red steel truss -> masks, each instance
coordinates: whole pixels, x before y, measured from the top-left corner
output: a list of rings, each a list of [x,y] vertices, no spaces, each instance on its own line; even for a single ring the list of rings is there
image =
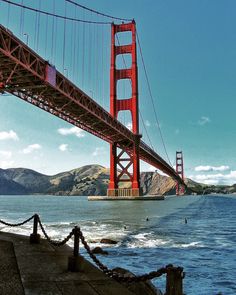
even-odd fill
[[[137,142],[137,134],[133,133],[86,94],[46,61],[4,27],[0,25],[0,93],[7,92],[16,96],[23,100],[36,106],[88,132],[112,144],[115,143],[120,148],[128,153],[130,157],[134,157],[134,147]],[[184,183],[176,171],[148,146],[144,142],[140,141],[139,147],[137,147],[140,158],[174,178],[177,182]]]
[[[177,151],[176,154],[176,171],[180,176],[183,181],[184,179],[184,170],[183,155],[182,151]],[[183,195],[185,191],[185,186],[177,182],[176,187],[176,195]]]

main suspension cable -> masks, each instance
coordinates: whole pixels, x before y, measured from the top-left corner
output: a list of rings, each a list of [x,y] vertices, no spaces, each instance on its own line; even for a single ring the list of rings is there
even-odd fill
[[[0,0],[3,2],[10,4],[14,6],[20,7],[28,10],[40,13],[46,15],[62,19],[67,20],[84,23],[90,24],[105,25],[111,25],[112,22],[108,22],[94,21],[78,19],[76,18],[68,17],[54,13],[48,12],[40,9],[36,9],[28,6],[13,2],[9,0]]]
[[[95,14],[103,16],[109,18],[122,21],[132,21],[132,19],[121,18],[112,16],[107,14],[105,14],[96,10],[89,8],[74,1],[70,0],[65,0],[65,1],[75,5],[76,6],[77,6],[88,11],[95,13]]]
[[[140,42],[138,34],[138,31],[137,33],[137,37],[138,45],[140,53],[142,63],[144,70],[146,80],[148,88],[148,90],[151,100],[154,112],[156,123],[157,124],[161,139],[169,164],[172,165],[168,155],[166,146],[164,140],[163,135],[161,130],[160,125],[158,118],[157,113],[155,106],[153,97],[149,80],[145,64],[144,59]]]

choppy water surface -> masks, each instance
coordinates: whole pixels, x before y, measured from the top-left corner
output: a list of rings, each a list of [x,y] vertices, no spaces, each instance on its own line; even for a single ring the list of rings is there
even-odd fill
[[[61,239],[66,236],[75,225],[79,225],[88,241],[93,242],[103,238],[110,238],[118,241],[118,244],[107,248],[108,256],[100,256],[101,260],[110,267],[122,266],[138,274],[155,270],[170,263],[184,267],[186,274],[183,286],[187,295],[212,295],[220,292],[225,295],[236,294],[235,276],[236,272],[236,196],[205,196],[169,197],[164,201],[156,201],[145,202],[141,201],[93,202],[88,202],[86,197],[28,196],[0,196],[0,218],[9,222],[17,222],[25,219],[35,213],[39,213],[49,235],[55,239]],[[0,230],[29,234],[32,227],[30,223],[18,229],[8,228],[0,225]],[[164,278],[152,281],[164,291]],[[94,243],[90,246],[100,245],[98,243]],[[185,224],[185,218],[189,221]],[[148,216],[149,221],[145,221]]]

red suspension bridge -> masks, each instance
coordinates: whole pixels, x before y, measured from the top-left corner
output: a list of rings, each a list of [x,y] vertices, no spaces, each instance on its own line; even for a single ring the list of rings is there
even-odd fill
[[[11,94],[96,136],[110,144],[110,180],[108,192],[108,196],[116,196],[120,194],[119,183],[124,182],[131,182],[131,188],[125,192],[130,196],[137,196],[142,195],[140,184],[140,159],[159,169],[176,180],[178,193],[183,191],[183,162],[178,156],[176,170],[169,164],[151,147],[141,140],[139,128],[138,77],[136,39],[136,25],[134,20],[119,24],[84,19],[79,19],[77,15],[72,16],[57,13],[54,0],[53,13],[42,9],[40,0],[38,9],[24,5],[23,1],[16,3],[12,1],[1,0],[1,2],[8,6],[8,25],[0,25],[0,92]],[[66,74],[66,49],[68,45],[67,35],[73,35],[76,39],[76,25],[71,30],[67,23],[72,21],[75,25],[81,21],[83,26],[87,24],[111,24],[110,103],[110,113],[83,91]],[[52,17],[52,41],[46,35],[44,42],[46,51],[49,44],[51,48],[50,51],[55,60],[55,51],[58,43],[53,41],[55,33],[60,34],[61,30],[61,24],[56,25],[54,19],[64,21],[64,34],[61,58],[64,67],[61,72],[54,67],[51,62],[44,58],[29,46],[29,34],[24,33],[26,12],[36,13],[34,40],[34,47],[38,48],[41,41],[39,31],[40,21],[44,21],[44,29],[47,35],[48,26]],[[20,31],[26,38],[26,43],[8,29],[10,20],[10,9],[20,9]],[[121,80],[129,80],[131,87],[130,97],[119,97],[117,84]],[[132,126],[131,130],[118,120],[118,114],[121,110],[131,112]],[[131,67],[125,65],[121,70],[117,65],[117,57],[130,54],[131,62]],[[131,43],[122,45],[116,43],[118,34],[131,33]],[[80,53],[76,44],[71,44],[70,51],[72,55],[71,63],[76,67],[75,55]],[[66,0],[67,3],[82,7],[77,2]],[[81,8],[89,10],[90,16],[94,11],[85,7]],[[82,42],[86,39],[84,32],[82,32]],[[90,60],[89,68],[93,68],[93,61]],[[97,72],[97,79],[103,75]],[[99,39],[94,38],[94,45]],[[83,61],[82,68],[87,67]],[[111,17],[100,13],[103,17]],[[85,75],[83,71],[83,80]]]

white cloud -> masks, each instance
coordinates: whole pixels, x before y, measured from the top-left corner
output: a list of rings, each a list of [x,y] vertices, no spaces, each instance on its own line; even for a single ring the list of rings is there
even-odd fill
[[[198,182],[200,182],[206,184],[224,184],[231,185],[236,183],[236,171],[232,170],[227,174],[218,173],[216,174],[208,174],[190,175],[189,179],[190,178]]]
[[[210,118],[205,116],[203,116],[198,120],[198,124],[202,126],[206,124],[211,122]]]
[[[62,144],[59,146],[59,150],[63,152],[66,151],[67,151],[68,147],[68,144]]]
[[[93,153],[92,152],[92,156],[97,157],[95,156],[99,156],[105,154],[106,151],[105,150],[103,147],[96,147]]]
[[[18,135],[12,130],[8,131],[1,131],[0,134],[0,140],[6,140],[10,139],[15,140],[19,140]]]
[[[204,166],[198,166],[193,169],[198,172],[205,171],[225,171],[229,170],[230,167],[228,166],[223,165],[221,166],[211,166],[208,165]]]
[[[146,120],[145,123],[146,126],[148,127],[152,126],[151,125],[150,121]]]
[[[35,151],[36,150],[38,150],[42,148],[41,145],[40,145],[36,143],[37,144],[33,144],[28,146],[24,149],[23,150],[22,152],[25,154],[29,154]]]
[[[58,133],[65,136],[70,135],[74,135],[80,138],[84,137],[85,135],[83,130],[75,126],[74,127],[68,128],[60,128],[58,129]]]
[[[130,130],[132,130],[132,122],[128,122],[126,125],[126,127]]]
[[[5,161],[0,161],[0,168],[4,169],[11,168],[13,166],[14,162],[15,161],[11,161],[3,160]]]
[[[10,151],[5,151],[1,150],[0,152],[0,156],[6,158],[7,159],[11,158],[12,154],[12,152]]]

